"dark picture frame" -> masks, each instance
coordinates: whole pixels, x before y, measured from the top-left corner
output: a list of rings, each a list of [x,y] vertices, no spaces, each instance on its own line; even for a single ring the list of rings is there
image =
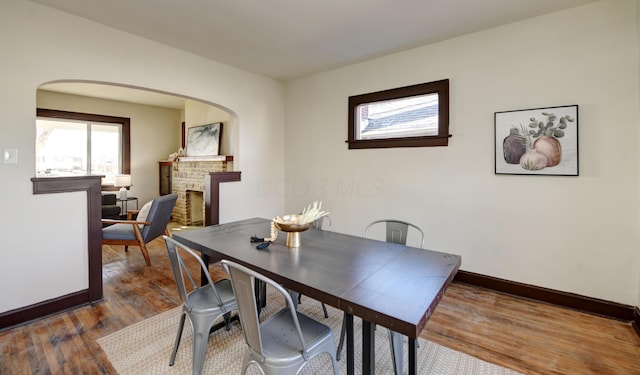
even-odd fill
[[[494,116],[495,152],[495,174],[534,175],[579,176],[578,127],[578,105],[567,105],[563,106],[547,107],[499,112],[495,112]]]
[[[186,151],[186,156],[190,157],[193,156],[216,156],[219,154],[220,144],[222,133],[222,123],[220,122],[197,126],[188,128]]]

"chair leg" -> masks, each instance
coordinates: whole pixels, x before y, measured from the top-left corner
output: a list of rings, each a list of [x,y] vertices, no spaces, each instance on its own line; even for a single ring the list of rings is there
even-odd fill
[[[146,262],[146,265],[150,267],[151,263],[147,249],[144,240],[140,231],[137,225],[133,224],[134,233],[138,242],[138,246],[139,246],[142,252],[142,254]]]
[[[402,375],[403,369],[403,357],[402,353],[403,341],[403,336],[400,334],[389,329],[388,332],[391,354],[394,370],[394,374],[398,375]]]
[[[327,351],[326,352],[331,358],[334,375],[340,375],[338,368],[337,359],[335,355],[334,356],[334,351],[337,352],[337,350],[334,341],[333,343],[333,338],[331,338],[330,342],[327,346],[329,347]]]
[[[193,375],[199,375],[202,373],[208,340],[208,330],[206,333],[200,332],[194,327],[193,339],[192,354],[193,367],[192,371]]]
[[[327,318],[329,317],[326,307],[324,303],[321,303],[321,307],[322,307],[324,313],[324,317]]]
[[[338,345],[336,353],[336,360],[339,361],[341,357],[341,353],[343,348],[346,336],[346,312],[343,317],[343,319],[340,336]]]
[[[170,358],[169,366],[173,366],[175,362],[175,358],[179,347],[184,326],[186,315],[187,314],[183,312],[180,319],[179,327],[175,342],[173,351]]]
[[[145,260],[147,266],[151,266],[151,263],[149,255],[145,244],[142,242],[140,243],[140,248],[143,256]]]
[[[225,327],[228,332],[231,328],[231,312],[224,314],[223,318],[225,323]]]
[[[126,244],[124,247],[125,252],[128,252],[128,247]]]

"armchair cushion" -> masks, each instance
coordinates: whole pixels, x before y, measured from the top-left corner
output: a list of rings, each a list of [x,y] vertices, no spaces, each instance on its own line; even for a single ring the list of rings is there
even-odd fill
[[[153,201],[148,201],[150,202],[145,203],[139,211],[136,218],[136,221],[142,221],[142,222],[146,221],[148,215]],[[139,225],[141,229],[145,225]]]
[[[137,240],[132,224],[117,223],[102,229],[102,236],[103,240],[128,240],[135,241]]]

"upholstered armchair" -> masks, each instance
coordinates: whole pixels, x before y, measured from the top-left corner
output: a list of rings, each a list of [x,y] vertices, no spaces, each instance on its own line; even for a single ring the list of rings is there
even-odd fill
[[[122,220],[102,219],[103,224],[112,224],[102,229],[102,244],[115,245],[124,245],[126,251],[128,251],[128,246],[139,246],[147,265],[150,267],[151,263],[147,249],[146,244],[156,238],[164,234],[168,235],[167,228],[174,207],[177,199],[176,193],[155,198],[151,203],[148,213],[145,218],[139,216],[134,220]]]

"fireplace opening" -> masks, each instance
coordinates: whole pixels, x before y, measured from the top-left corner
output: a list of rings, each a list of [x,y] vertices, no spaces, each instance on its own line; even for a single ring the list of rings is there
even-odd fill
[[[187,219],[188,225],[197,226],[204,226],[205,208],[204,195],[203,191],[187,190],[186,199],[189,216]]]

